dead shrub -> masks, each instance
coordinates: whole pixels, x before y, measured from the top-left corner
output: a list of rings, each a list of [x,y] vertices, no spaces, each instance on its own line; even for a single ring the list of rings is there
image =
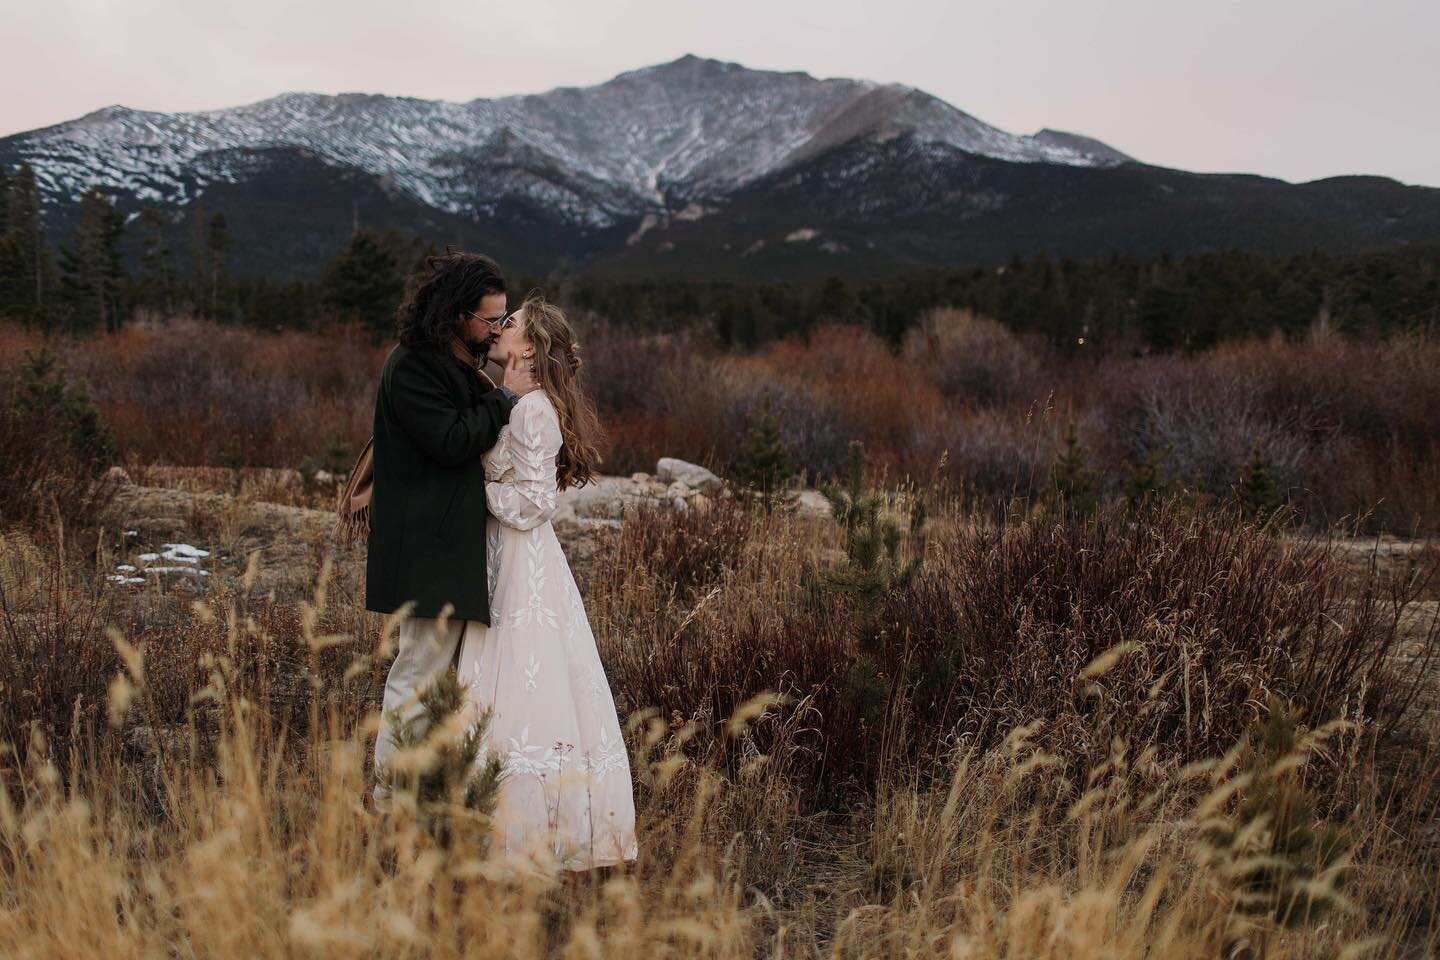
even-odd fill
[[[949,522],[930,536],[930,550],[918,576],[891,598],[879,618],[886,676],[901,678],[887,708],[897,748],[921,765],[956,743],[987,750],[1019,725],[1037,725],[1036,740],[1078,775],[1106,755],[1117,738],[1172,765],[1223,752],[1252,723],[1271,692],[1295,701],[1309,724],[1343,715],[1382,737],[1412,712],[1423,673],[1395,667],[1408,641],[1399,621],[1409,594],[1372,584],[1355,594],[1349,572],[1320,542],[1288,542],[1225,512],[1200,512],[1172,498],[1134,516],[1108,510],[1091,519],[1041,517],[978,532]],[[796,582],[802,554],[835,549],[831,526],[777,516],[742,529],[744,559],[705,593],[696,574],[688,596],[669,588],[692,562],[658,545],[688,542],[687,519],[658,513],[601,548],[596,566],[612,575],[598,579],[590,605],[614,684],[632,700],[684,718],[721,716],[764,689],[783,689],[807,712],[809,773],[824,784],[866,784],[878,759],[857,735],[860,720],[840,696],[840,682],[856,656],[853,611],[840,602],[809,603]],[[1440,641],[1440,623],[1419,638],[1424,657],[1432,657]],[[1092,666],[1109,655],[1115,661],[1097,674]]]
[[[943,307],[929,310],[906,335],[902,347],[902,356],[908,363],[925,369],[947,399],[984,407],[1031,399],[1039,388],[1041,362],[1036,351],[1001,323],[968,310]]]

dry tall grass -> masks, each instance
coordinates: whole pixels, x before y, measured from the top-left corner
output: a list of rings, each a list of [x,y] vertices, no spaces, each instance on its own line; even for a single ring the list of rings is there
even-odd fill
[[[1111,510],[1082,523],[1044,516],[990,528],[950,501],[935,505],[922,572],[884,601],[880,614],[886,639],[881,669],[901,681],[890,720],[908,726],[901,743],[867,737],[862,719],[842,695],[842,678],[855,655],[855,613],[839,602],[816,603],[801,584],[800,570],[842,557],[837,530],[828,522],[747,515],[725,502],[704,516],[641,510],[598,557],[590,608],[615,685],[632,709],[649,705],[703,724],[717,721],[766,688],[791,698],[776,710],[795,737],[786,747],[804,758],[805,779],[824,793],[873,776],[881,746],[923,763],[952,743],[988,750],[1021,724],[1036,723],[1035,739],[1064,758],[1073,776],[1104,760],[1114,739],[1147,744],[1175,766],[1221,753],[1277,693],[1291,700],[1312,725],[1342,714],[1390,733],[1412,711],[1440,642],[1440,623],[1413,636],[1404,616],[1436,574],[1418,570],[1406,581],[1355,580],[1322,539],[1294,541],[1264,534],[1232,513],[1213,514],[1170,499],[1137,516]],[[1083,667],[1109,649],[1124,651],[1105,685],[1082,680]]]
[[[1385,522],[1434,512],[1432,343],[1242,345],[1202,356],[1063,367],[980,319],[941,314],[896,357],[861,329],[836,328],[739,356],[672,339],[589,339],[586,366],[618,438],[611,469],[677,453],[724,468],[751,404],[776,398],[792,446],[806,465],[835,466],[858,435],[884,470],[929,474],[945,449],[949,473],[932,490],[920,574],[886,595],[878,616],[882,673],[894,679],[878,724],[867,727],[841,682],[857,651],[857,611],[808,587],[804,573],[843,561],[841,533],[827,520],[748,513],[721,499],[704,512],[638,511],[596,549],[585,601],[626,726],[638,796],[641,860],[604,876],[556,878],[544,870],[510,870],[483,850],[484,822],[457,810],[458,838],[439,849],[410,810],[381,815],[367,806],[370,743],[396,625],[363,612],[353,556],[289,574],[315,582],[309,602],[291,605],[255,589],[259,562],[196,599],[162,591],[120,592],[101,581],[118,533],[93,526],[100,499],[59,497],[0,534],[0,956],[565,956],[1108,958],[1433,956],[1440,945],[1440,791],[1436,791],[1433,661],[1440,639],[1433,603],[1433,553],[1379,575],[1345,569],[1322,540],[1283,540],[1236,517],[1163,500],[1151,510],[1060,519],[1010,497],[1035,493],[1053,456],[1052,413],[1074,409],[1100,462],[1123,463],[1147,417],[1176,443],[1170,457],[1223,475],[1240,439],[1260,430],[1276,465],[1311,479],[1312,512],[1360,506],[1377,489],[1393,498]],[[176,479],[147,460],[295,465],[334,435],[363,437],[378,350],[355,341],[176,325],[64,345],[67,367],[88,382],[122,443],[155,480]],[[1277,694],[1295,705],[1306,735],[1270,774],[1295,776],[1314,802],[1280,801],[1239,748]],[[1330,907],[1291,925],[1248,911],[1255,872],[1298,873],[1306,903]],[[1344,833],[1349,854],[1328,869],[1278,826],[1297,816]],[[238,544],[240,513],[187,518],[193,527]],[[242,472],[193,471],[184,484],[245,490]],[[15,492],[64,482],[64,471],[13,472]],[[0,368],[27,339],[0,327]],[[279,478],[251,496],[308,497]],[[1219,821],[1235,847],[1214,846]]]
[[[1424,753],[1437,730],[1407,697],[1412,673],[1388,674],[1436,636],[1394,637],[1361,598],[1332,594],[1334,570],[1313,549],[1185,512],[1150,515],[1133,528],[1034,519],[989,536],[940,504],[928,540],[928,573],[890,614],[961,640],[950,719],[912,691],[899,700],[878,736],[865,737],[834,698],[831,679],[853,646],[845,609],[807,604],[798,569],[836,558],[836,531],[823,521],[737,513],[722,505],[712,515],[642,513],[599,549],[588,606],[626,723],[637,792],[642,857],[632,867],[594,877],[510,869],[482,849],[483,821],[441,850],[406,809],[382,816],[365,805],[378,687],[396,625],[356,616],[352,587],[323,567],[310,602],[289,608],[251,595],[254,572],[185,608],[103,608],[123,629],[106,633],[89,613],[87,565],[9,535],[1,548],[8,754],[0,800],[0,955],[23,957],[114,956],[599,957],[641,951],[663,957],[1398,957],[1434,953],[1437,939],[1434,772]],[[1351,835],[1351,859],[1313,882],[1312,895],[1339,893],[1337,909],[1291,928],[1244,913],[1240,868],[1214,856],[1203,828],[1255,788],[1232,747],[1259,717],[1264,693],[1279,689],[1310,709],[1309,737],[1295,752],[1325,816]],[[1265,819],[1240,824],[1256,857],[1269,849]],[[66,642],[63,677],[33,673]],[[1409,740],[1382,736],[1382,721],[1398,715]]]

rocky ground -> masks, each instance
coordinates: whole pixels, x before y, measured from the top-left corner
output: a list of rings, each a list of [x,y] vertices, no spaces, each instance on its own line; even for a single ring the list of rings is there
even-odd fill
[[[308,596],[324,557],[332,557],[335,577],[358,597],[364,569],[364,551],[338,545],[333,537],[334,511],[316,506],[330,502],[335,485],[331,477],[304,478],[296,471],[229,471],[218,468],[151,468],[134,471],[141,483],[124,474],[109,516],[111,581],[117,589],[204,594],[217,582],[238,583],[252,552],[260,551],[260,571],[252,592],[288,602]],[[730,496],[719,478],[700,466],[662,457],[653,473],[603,477],[586,487],[562,492],[554,525],[579,580],[583,583],[598,537],[619,525],[628,507],[649,503],[677,510],[705,510],[714,499]],[[1372,567],[1388,578],[1402,580],[1435,563],[1436,545],[1384,535],[1377,537],[1336,538],[1329,542],[1360,575]],[[1440,614],[1440,583],[1431,583],[1418,602],[1407,604],[1402,617],[1417,635]],[[829,513],[829,502],[815,490],[801,493],[798,509],[815,514]]]
[[[334,558],[337,576],[358,584],[363,578],[363,549],[349,549],[334,542],[334,511],[297,503],[326,503],[333,494],[334,481],[327,477],[305,479],[293,471],[246,471],[244,475],[218,468],[147,468],[135,471],[140,483],[123,473],[116,475],[121,482],[109,514],[110,529],[117,531],[109,578],[120,589],[148,589],[195,594],[204,593],[216,576],[237,583],[252,552],[260,551],[260,572],[253,591],[288,601],[305,595],[325,555]],[[705,510],[715,498],[729,497],[722,480],[701,466],[662,457],[653,473],[603,477],[585,487],[561,492],[554,525],[578,578],[582,580],[600,534],[619,525],[628,507],[647,503],[677,510]],[[802,491],[797,507],[805,512],[829,513],[829,502],[815,490]]]

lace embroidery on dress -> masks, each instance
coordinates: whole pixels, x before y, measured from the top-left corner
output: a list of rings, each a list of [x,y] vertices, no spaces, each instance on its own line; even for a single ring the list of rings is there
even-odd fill
[[[494,708],[485,750],[499,754],[506,772],[495,814],[498,848],[508,854],[545,851],[566,868],[581,869],[633,860],[638,854],[629,758],[617,712],[575,580],[551,523],[559,502],[555,459],[562,442],[557,415],[543,390],[522,397],[485,460],[486,496],[491,512],[486,535],[488,588],[491,592],[491,626],[470,625],[461,652],[461,670],[477,702]]]

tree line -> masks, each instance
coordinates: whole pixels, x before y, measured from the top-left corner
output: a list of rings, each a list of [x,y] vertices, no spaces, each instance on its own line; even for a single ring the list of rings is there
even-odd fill
[[[101,187],[92,186],[79,197],[79,221],[68,237],[57,237],[45,226],[34,169],[26,163],[14,169],[0,163],[0,314],[46,330],[74,334],[117,331],[143,313],[164,316],[185,313],[223,322],[272,328],[311,327],[331,319],[356,319],[380,333],[389,333],[407,271],[417,268],[434,245],[396,231],[356,231],[345,249],[337,252],[318,281],[275,282],[267,278],[238,276],[230,270],[233,242],[224,210],[209,210],[202,199],[180,213],[145,205],[127,219]],[[123,251],[128,237],[139,247],[134,271],[128,268]],[[175,250],[171,237],[187,236],[189,249]]]
[[[1294,336],[1318,323],[1355,336],[1377,336],[1399,328],[1435,330],[1440,326],[1440,247],[1342,255],[1318,252],[1278,257],[1231,250],[1187,256],[1071,258],[1014,255],[1007,264],[934,269],[879,279],[834,276],[820,283],[746,283],[662,278],[635,280],[580,273],[518,278],[517,290],[543,285],[554,299],[628,326],[657,330],[698,329],[726,346],[750,347],[828,322],[859,322],[896,343],[926,310],[941,305],[972,308],[1018,331],[1038,334],[1063,351],[1193,351],[1232,339],[1275,334]],[[416,235],[356,228],[313,281],[234,276],[229,266],[233,244],[224,211],[207,209],[202,199],[178,214],[147,205],[126,219],[102,189],[93,185],[79,198],[80,219],[71,236],[53,245],[45,229],[33,168],[0,166],[0,313],[49,330],[81,333],[118,330],[142,311],[162,316],[185,312],[224,322],[272,328],[311,328],[338,320],[358,321],[380,338],[390,335],[405,276],[421,267],[436,245]],[[139,252],[135,272],[127,270],[121,246],[133,229]],[[188,235],[183,270],[169,238]]]
[[[1007,264],[924,270],[884,279],[830,278],[819,284],[696,282],[673,279],[626,280],[581,275],[565,281],[565,301],[617,320],[661,330],[690,325],[711,331],[725,345],[752,346],[832,321],[861,322],[896,344],[925,311],[940,305],[968,308],[998,320],[1014,331],[1035,333],[1062,351],[1172,352],[1204,350],[1222,341],[1269,335],[1298,336],[1316,324],[1357,337],[1382,336],[1392,330],[1417,329],[1440,333],[1440,251],[1438,247],[1340,255],[1318,252],[1283,257],[1232,250],[1178,257],[1112,256],[1088,259],[1014,255]]]
[[[34,169],[24,163],[14,170],[0,164],[0,313],[46,329],[77,334],[97,331],[116,332],[142,308],[168,314],[183,309],[209,316],[229,318],[237,312],[239,288],[227,269],[231,242],[224,214],[197,204],[189,212],[192,240],[189,272],[178,272],[168,236],[173,226],[171,215],[152,205],[139,210],[130,226],[101,187],[92,186],[79,197],[79,220],[70,237],[53,244],[44,225]],[[137,231],[141,249],[136,272],[127,269],[121,247],[129,229]]]

